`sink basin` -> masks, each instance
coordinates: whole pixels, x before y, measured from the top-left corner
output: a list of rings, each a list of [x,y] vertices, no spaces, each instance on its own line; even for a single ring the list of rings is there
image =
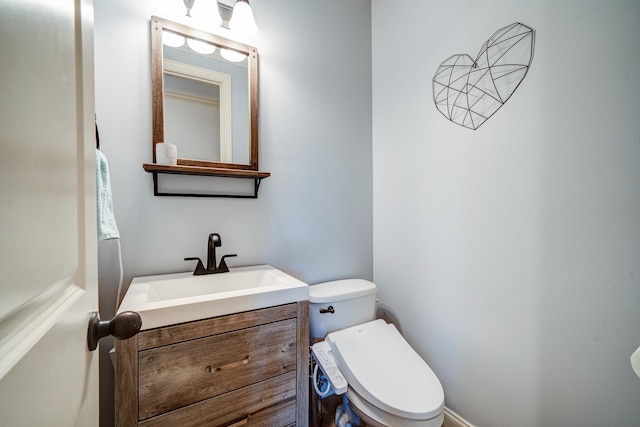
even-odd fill
[[[141,277],[134,278],[117,312],[130,311],[138,312],[142,318],[142,330],[234,313],[294,302],[308,300],[308,285],[301,281],[269,265],[230,268],[229,273],[195,276],[191,272]]]

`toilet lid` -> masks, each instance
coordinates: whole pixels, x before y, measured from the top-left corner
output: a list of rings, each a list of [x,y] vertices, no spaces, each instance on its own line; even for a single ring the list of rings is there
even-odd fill
[[[431,369],[403,338],[394,326],[380,319],[331,333],[326,338],[338,367],[351,387],[362,397],[375,406],[392,414],[414,420],[424,420],[436,417],[444,408],[444,392],[438,379]]]

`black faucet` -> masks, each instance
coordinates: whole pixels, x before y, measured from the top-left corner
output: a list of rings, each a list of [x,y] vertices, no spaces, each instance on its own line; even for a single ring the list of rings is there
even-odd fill
[[[237,254],[224,255],[221,260],[219,266],[216,267],[216,260],[215,247],[221,247],[221,240],[220,235],[216,233],[209,234],[208,242],[207,263],[207,267],[205,268],[200,258],[196,257],[192,257],[184,258],[185,261],[196,260],[198,261],[194,274],[195,275],[203,275],[221,273],[229,272],[229,269],[226,263],[225,259],[229,257],[236,257]]]

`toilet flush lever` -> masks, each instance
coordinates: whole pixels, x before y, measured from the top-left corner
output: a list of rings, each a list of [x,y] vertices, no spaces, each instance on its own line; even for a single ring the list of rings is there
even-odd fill
[[[335,314],[335,308],[334,310],[333,306],[330,306],[326,308],[327,309],[322,308],[318,311],[322,314],[329,313],[333,314],[334,312]]]

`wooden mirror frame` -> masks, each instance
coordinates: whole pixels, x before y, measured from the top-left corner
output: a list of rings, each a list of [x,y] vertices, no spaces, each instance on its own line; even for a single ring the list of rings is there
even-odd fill
[[[164,141],[164,95],[163,72],[163,48],[162,39],[163,29],[189,37],[197,38],[223,48],[233,50],[248,56],[249,106],[249,164],[228,163],[203,160],[178,158],[178,166],[191,166],[200,168],[249,170],[258,171],[258,55],[257,48],[237,42],[181,24],[153,16],[151,16],[151,72],[152,94],[152,148],[153,162],[156,163],[155,145]]]

